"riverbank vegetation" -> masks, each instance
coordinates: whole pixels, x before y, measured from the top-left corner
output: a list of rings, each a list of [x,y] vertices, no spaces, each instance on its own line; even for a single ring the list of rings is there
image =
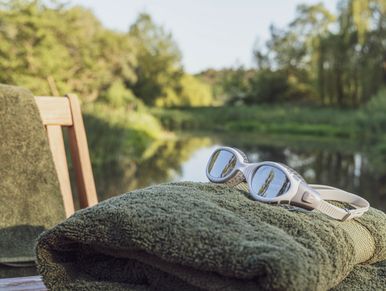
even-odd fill
[[[68,92],[76,92],[84,103],[97,102],[105,102],[113,107],[132,106],[138,99],[147,105],[168,106],[194,106],[198,100],[203,100],[202,105],[211,105],[211,92],[207,90],[208,86],[195,77],[184,72],[181,60],[181,53],[171,34],[162,27],[155,24],[149,14],[140,14],[127,32],[118,32],[105,28],[91,11],[79,6],[68,6],[55,1],[0,1],[0,82],[10,84],[20,85],[28,88],[38,95],[62,95]]]
[[[105,28],[91,11],[83,7],[64,4],[59,1],[25,0],[8,0],[0,2],[0,82],[27,87],[36,95],[61,95],[74,91],[81,99],[92,150],[98,148],[108,151],[116,149],[130,157],[138,156],[154,141],[170,137],[173,130],[193,130],[259,132],[311,137],[316,136],[384,140],[386,101],[386,66],[386,3],[382,0],[340,0],[335,15],[321,4],[298,6],[295,18],[285,27],[270,26],[270,38],[266,43],[255,46],[252,52],[256,65],[250,68],[239,66],[218,70],[210,69],[195,75],[186,72],[182,64],[182,54],[171,33],[145,13],[140,14],[125,33]]]
[[[240,66],[223,70],[216,70],[210,69],[201,73],[199,77],[211,83],[215,90],[215,97],[220,98],[227,104],[259,104],[264,103],[277,104],[283,102],[287,103],[318,104],[329,106],[358,108],[365,104],[386,84],[386,46],[384,41],[386,37],[386,2],[382,0],[342,0],[338,2],[336,15],[324,7],[322,3],[311,5],[304,4],[297,7],[296,16],[286,27],[279,27],[272,25],[270,29],[270,39],[265,43],[256,45],[253,52],[256,64],[256,68],[246,68]]]
[[[317,136],[366,139],[385,136],[386,120],[386,90],[381,90],[367,105],[360,109],[343,109],[332,107],[289,104],[271,105],[267,104],[250,106],[243,105],[239,106],[210,107],[175,109],[153,109],[153,113],[159,118],[164,127],[170,130],[201,130],[221,132],[254,132],[280,134],[290,134],[308,136]]]
[[[198,167],[206,163],[206,149],[219,145],[230,145],[243,149],[253,161],[264,160],[280,161],[293,167],[309,181],[334,185],[353,192],[367,194],[373,205],[383,205],[385,200],[386,128],[386,23],[386,2],[382,0],[339,0],[336,12],[329,11],[321,4],[299,5],[295,17],[286,27],[271,26],[267,43],[259,43],[250,51],[256,65],[250,67],[236,66],[220,69],[208,69],[197,74],[186,73],[182,62],[183,56],[171,33],[146,13],[141,13],[126,31],[116,31],[106,28],[89,9],[57,0],[0,0],[0,83],[26,87],[36,95],[48,95],[61,96],[70,92],[76,93],[81,101],[94,175],[100,200],[137,188],[172,180],[183,173],[182,164],[193,157],[195,163],[190,165],[195,176],[201,172]],[[201,148],[205,151],[196,155]]]

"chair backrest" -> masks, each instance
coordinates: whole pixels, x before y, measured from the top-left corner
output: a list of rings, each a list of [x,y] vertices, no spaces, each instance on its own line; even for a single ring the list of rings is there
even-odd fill
[[[67,128],[72,163],[75,173],[77,190],[80,207],[82,208],[94,205],[98,202],[89,154],[85,130],[79,102],[75,95],[67,95],[64,97],[55,97],[37,96],[35,98],[42,120],[47,132],[49,143],[58,177],[66,214],[67,217],[74,213],[74,205],[64,143],[62,129],[62,127]]]

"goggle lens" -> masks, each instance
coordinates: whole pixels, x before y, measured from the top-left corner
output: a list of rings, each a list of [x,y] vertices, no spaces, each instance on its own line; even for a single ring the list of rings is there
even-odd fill
[[[268,165],[264,165],[256,169],[253,175],[251,184],[253,193],[254,193],[262,197],[271,198],[277,197],[284,194],[289,190],[290,186],[290,182],[287,176],[283,171],[276,167]]]
[[[224,178],[228,176],[236,166],[237,158],[233,153],[227,150],[217,150],[212,156],[209,162],[208,168],[208,172],[211,177],[216,178]]]

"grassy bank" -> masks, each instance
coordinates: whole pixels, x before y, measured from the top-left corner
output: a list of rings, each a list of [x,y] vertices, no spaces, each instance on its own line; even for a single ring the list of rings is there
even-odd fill
[[[272,106],[264,105],[262,106],[249,106],[200,108],[178,109],[153,109],[153,113],[161,122],[164,127],[170,130],[205,130],[219,132],[256,132],[274,134],[299,135],[306,136],[331,137],[346,138],[372,138],[377,134],[382,132],[382,123],[386,123],[386,114],[378,115],[374,121],[375,115],[367,109],[363,110],[344,110],[336,108],[316,107],[303,107],[290,105],[286,106]]]

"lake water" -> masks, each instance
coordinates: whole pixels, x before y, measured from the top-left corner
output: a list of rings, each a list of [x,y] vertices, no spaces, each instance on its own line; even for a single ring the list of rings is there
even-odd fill
[[[195,134],[183,135],[178,138],[154,143],[135,161],[116,152],[116,157],[94,170],[96,178],[97,189],[100,200],[108,198],[131,190],[159,183],[174,181],[189,181],[206,182],[205,169],[207,161],[210,155],[217,147],[225,145],[239,148],[246,153],[251,162],[264,161],[268,160],[284,163],[298,171],[308,183],[324,184],[334,186],[360,195],[368,199],[371,205],[382,210],[386,211],[386,169],[383,165],[386,157],[364,146],[359,141],[315,139],[291,136],[287,137],[279,136],[261,136],[257,134],[214,134],[197,133]]]

